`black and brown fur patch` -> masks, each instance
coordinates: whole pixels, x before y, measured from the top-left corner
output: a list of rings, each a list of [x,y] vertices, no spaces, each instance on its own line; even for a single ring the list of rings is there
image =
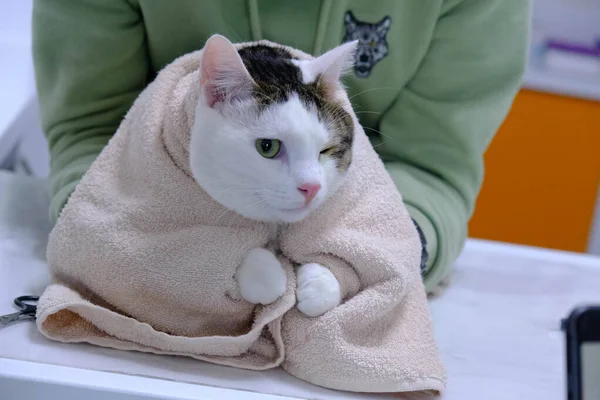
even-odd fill
[[[253,45],[237,50],[246,68],[256,84],[253,90],[253,95],[262,110],[274,104],[282,103],[288,100],[294,92],[308,109],[316,109],[318,117],[328,128],[333,134],[327,149],[327,154],[335,159],[338,169],[346,170],[351,162],[351,152],[353,140],[354,127],[352,118],[341,105],[327,98],[325,89],[318,78],[314,82],[307,84],[303,83],[301,70],[291,62],[293,58],[291,54],[284,49],[262,45]]]

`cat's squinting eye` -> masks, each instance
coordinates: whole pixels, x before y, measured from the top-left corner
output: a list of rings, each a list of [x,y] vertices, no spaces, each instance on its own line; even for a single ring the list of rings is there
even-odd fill
[[[333,147],[334,146],[323,149],[320,153],[320,155],[328,155],[332,153],[335,148]]]
[[[279,153],[281,149],[281,142],[276,139],[257,139],[255,142],[255,146],[259,154],[264,157],[270,159],[275,158]]]

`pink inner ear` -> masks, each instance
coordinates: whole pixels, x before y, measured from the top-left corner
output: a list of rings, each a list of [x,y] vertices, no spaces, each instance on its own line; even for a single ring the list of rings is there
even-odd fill
[[[213,84],[209,83],[202,79],[201,82],[202,87],[206,101],[209,107],[213,108],[216,104],[225,101],[225,91],[221,89],[217,86]]]
[[[216,104],[225,100],[225,92],[216,85],[217,80],[216,78],[218,66],[217,68],[218,57],[214,47],[207,45],[204,51],[201,68],[201,79],[200,84],[208,106],[212,108]]]
[[[212,108],[217,104],[230,99],[243,97],[251,92],[253,82],[234,46],[225,38],[214,34],[207,42],[203,51],[201,70],[201,77],[200,84],[208,106]]]
[[[331,50],[311,61],[314,75],[321,75],[320,81],[327,86],[335,85],[343,75],[347,73],[352,67],[355,61],[355,55],[358,41],[345,43]]]

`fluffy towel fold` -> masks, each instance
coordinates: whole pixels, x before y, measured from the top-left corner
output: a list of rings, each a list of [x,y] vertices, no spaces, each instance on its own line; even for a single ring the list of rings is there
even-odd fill
[[[280,258],[288,276],[287,290],[279,300],[267,306],[255,306],[243,301],[233,275],[249,249],[269,246],[270,234],[267,224],[249,220],[217,204],[191,177],[189,159],[190,130],[199,93],[199,67],[202,51],[181,57],[165,68],[137,99],[115,135],[87,173],[67,203],[50,237],[47,256],[54,281],[39,299],[37,326],[46,337],[63,342],[84,342],[120,349],[188,356],[219,364],[257,370],[280,366],[301,379],[329,388],[363,392],[441,391],[445,385],[445,373],[437,352],[419,267],[420,248],[418,235],[395,187],[352,112],[356,127],[352,163],[343,187],[304,221],[279,228]],[[320,317],[310,319],[295,309],[295,266],[315,261],[330,268],[342,286],[344,303]],[[300,60],[311,56],[286,47]],[[352,111],[347,97],[343,94],[346,110]]]

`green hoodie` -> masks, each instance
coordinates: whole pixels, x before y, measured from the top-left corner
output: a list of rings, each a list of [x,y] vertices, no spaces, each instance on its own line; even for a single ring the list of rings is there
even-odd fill
[[[400,191],[411,214],[421,228],[427,240],[429,263],[425,280],[427,290],[431,291],[447,276],[449,267],[461,250],[467,235],[467,226],[483,177],[483,153],[508,111],[519,86],[526,60],[529,11],[527,0],[225,0],[36,0],[33,14],[33,52],[43,127],[48,137],[51,154],[51,219],[55,219],[82,176],[116,130],[122,118],[136,97],[162,68],[179,56],[201,48],[210,35],[219,32],[235,42],[265,39],[292,46],[317,55],[350,39],[360,39],[356,69],[345,81],[356,113]]]

